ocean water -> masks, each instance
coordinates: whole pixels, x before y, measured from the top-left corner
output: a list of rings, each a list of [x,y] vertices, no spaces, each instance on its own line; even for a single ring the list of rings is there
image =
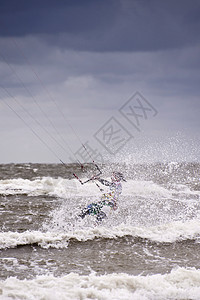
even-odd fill
[[[83,220],[78,217],[79,211],[88,204],[99,200],[102,193],[92,181],[82,186],[71,174],[76,173],[83,179],[91,176],[95,171],[91,165],[86,165],[83,173],[77,165],[73,164],[65,166],[57,164],[6,164],[0,166],[0,299],[139,299],[145,300],[170,299],[200,299],[200,163],[178,163],[172,162],[163,164],[121,165],[102,166],[103,178],[110,179],[110,173],[112,169],[117,169],[123,172],[127,180],[123,185],[123,191],[119,201],[119,209],[111,212],[107,207],[107,218],[98,225],[94,216],[88,216]]]

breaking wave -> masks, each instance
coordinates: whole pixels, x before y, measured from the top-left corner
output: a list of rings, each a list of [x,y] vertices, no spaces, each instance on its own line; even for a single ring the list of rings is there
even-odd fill
[[[99,195],[100,193],[95,184],[91,182],[86,185],[82,186],[74,179],[69,179],[46,177],[41,178],[37,178],[32,180],[19,178],[17,179],[10,179],[0,180],[0,195],[4,196],[15,195],[40,196],[44,196],[66,198],[72,196],[81,196],[85,197]],[[170,184],[170,186],[165,186],[161,184],[154,183],[153,181],[139,180],[127,180],[123,187],[123,196],[134,196],[136,195],[152,197],[153,196],[157,196],[165,198],[173,198],[175,195],[179,198],[186,198],[199,199],[200,195],[199,190],[191,190],[190,187],[184,184]]]
[[[113,228],[99,227],[92,228],[76,229],[70,232],[52,232],[30,231],[26,231],[21,233],[17,232],[0,232],[0,249],[13,248],[19,246],[36,244],[43,248],[64,248],[68,247],[69,243],[74,240],[80,242],[91,241],[97,239],[115,239],[130,236],[134,238],[139,238],[147,240],[151,242],[162,243],[171,243],[178,242],[186,240],[195,240],[195,242],[200,242],[200,221],[196,220],[192,220],[184,223],[180,221],[149,227],[139,227],[127,226],[122,224],[118,226]]]
[[[116,274],[116,273],[99,276],[94,273],[86,276],[73,273],[60,277],[56,277],[52,275],[37,276],[36,278],[29,280],[20,280],[16,278],[9,278],[4,281],[0,281],[0,299],[10,299],[10,297],[17,299],[67,299],[104,299],[123,300],[128,299],[139,300],[137,299],[143,300],[178,299],[176,300],[189,299],[198,300],[200,293],[200,270],[193,268],[179,268],[174,269],[168,274],[159,274],[143,276],[141,275],[135,276],[122,273]]]
[[[17,179],[12,179],[0,180],[0,195],[6,196],[11,195],[20,195],[35,196],[39,196],[62,197],[64,198],[71,195],[71,194],[75,194],[77,190],[77,184],[75,180],[71,180],[67,179],[59,178],[56,179],[51,177],[45,177],[41,178],[37,178],[33,180],[19,178]]]

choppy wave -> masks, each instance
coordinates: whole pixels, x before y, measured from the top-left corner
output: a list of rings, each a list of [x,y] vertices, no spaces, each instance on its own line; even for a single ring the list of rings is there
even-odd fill
[[[0,180],[0,195],[6,196],[13,195],[41,196],[58,197],[62,198],[66,198],[72,196],[81,196],[85,197],[98,195],[99,191],[94,183],[88,183],[87,186],[82,186],[74,179],[69,179],[46,177],[38,178],[32,180],[19,178],[17,179],[12,179]],[[199,191],[192,190],[187,186],[183,184],[174,184],[167,187],[155,183],[151,181],[137,180],[128,180],[123,186],[123,196],[134,196],[139,195],[143,197],[157,197],[168,198],[172,199],[174,197],[177,199],[190,199],[199,200],[200,195]],[[106,186],[105,189],[106,192]]]
[[[171,243],[179,241],[190,240],[196,240],[197,243],[200,238],[200,221],[194,221],[183,222],[185,223],[179,221],[168,224],[160,225],[149,227],[136,227],[123,225],[123,224],[114,228],[98,227],[93,228],[77,229],[73,231],[65,233],[66,232],[52,232],[30,231],[26,231],[22,233],[16,232],[0,232],[0,249],[12,248],[23,245],[27,245],[36,244],[44,248],[54,247],[55,248],[63,248],[68,247],[70,241],[75,240],[78,242],[82,242],[90,240],[101,239],[115,239],[127,236],[132,236],[133,238],[137,238],[146,239],[153,242],[162,243]]]
[[[75,180],[71,180],[67,179],[59,178],[56,179],[51,177],[45,177],[41,178],[37,178],[33,180],[19,178],[17,179],[12,179],[0,180],[0,195],[14,195],[43,196],[52,196],[61,197],[65,198],[65,197],[70,195],[76,193],[77,189],[77,184]]]
[[[189,299],[198,300],[200,293],[200,270],[193,268],[189,269],[185,268],[178,268],[173,270],[168,274],[159,274],[144,276],[141,275],[135,276],[122,273],[116,274],[116,273],[99,276],[97,276],[94,272],[87,276],[80,275],[73,273],[60,277],[55,277],[51,275],[38,276],[31,280],[20,280],[16,278],[9,278],[4,281],[0,281],[0,299],[46,299],[50,300],[59,299],[100,299],[108,299],[123,300],[127,299],[140,300],[145,300],[152,299],[156,300],[165,299]]]

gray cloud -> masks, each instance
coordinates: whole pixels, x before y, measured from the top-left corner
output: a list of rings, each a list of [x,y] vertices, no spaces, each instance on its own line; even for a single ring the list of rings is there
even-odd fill
[[[80,145],[69,127],[62,119],[51,100],[48,91],[52,96],[57,104],[83,141],[89,140],[94,141],[93,135],[111,116],[115,116],[135,135],[133,128],[120,117],[118,110],[131,94],[138,91],[154,105],[158,111],[156,118],[148,121],[144,127],[144,137],[136,135],[134,143],[141,139],[140,145],[145,149],[145,140],[153,141],[152,147],[156,148],[156,138],[161,145],[167,135],[172,136],[179,131],[194,139],[199,136],[199,114],[200,108],[199,93],[200,69],[199,12],[199,1],[149,1],[145,0],[135,1],[110,1],[0,1],[0,18],[1,22],[0,31],[0,80],[1,84],[0,97],[12,106],[64,160],[68,160],[68,155],[61,150],[43,131],[15,102],[6,92],[4,87],[51,132],[55,134],[48,122],[35,105],[36,99],[51,120],[55,123],[62,135],[66,137],[74,152]],[[17,117],[0,100],[0,136],[3,143],[1,150],[1,162],[18,161],[57,161],[52,155]],[[20,82],[16,72],[32,96],[27,91]],[[46,86],[48,93],[42,86],[41,82]],[[40,79],[33,73],[34,69]]]
[[[150,1],[146,0],[138,1],[125,0],[93,1],[89,0],[81,1],[21,1],[8,1],[2,0],[0,8],[0,15],[1,23],[0,35],[4,37],[36,35],[40,36],[49,43],[64,48],[85,51],[149,51],[174,48],[198,43],[200,39],[199,35],[200,25],[200,2],[196,0],[161,1],[155,0]]]

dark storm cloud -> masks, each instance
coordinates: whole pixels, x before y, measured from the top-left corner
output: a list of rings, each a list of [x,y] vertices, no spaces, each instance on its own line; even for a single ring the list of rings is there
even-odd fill
[[[115,0],[55,1],[21,1],[11,1],[3,0],[0,4],[0,36],[5,37],[14,36],[21,37],[29,35],[42,35],[48,42],[64,48],[89,51],[150,51],[154,50],[174,48],[198,43],[200,39],[200,1],[196,0],[178,0],[174,1],[170,0],[166,1],[154,0]]]
[[[0,96],[4,102],[9,103],[32,125],[32,120],[22,110],[10,95],[11,94],[42,122],[47,123],[45,119],[35,104],[35,100],[40,104],[50,119],[54,121],[69,140],[73,150],[77,150],[77,144],[71,132],[62,121],[42,83],[54,98],[64,114],[75,128],[83,141],[92,139],[95,130],[101,127],[112,115],[116,116],[118,110],[130,95],[138,90],[157,109],[159,113],[152,123],[148,122],[145,133],[150,136],[154,135],[165,139],[166,129],[173,133],[179,131],[199,137],[199,101],[200,57],[199,53],[200,37],[200,1],[192,0],[96,0],[64,1],[0,0],[0,79],[1,85]],[[33,139],[32,135],[25,126],[4,103],[0,101],[0,132],[1,138],[4,142],[1,151],[1,161],[25,161],[25,157],[30,161],[52,161],[51,154],[44,150],[44,155],[41,154],[42,146],[39,141]],[[15,144],[19,144],[19,151],[15,151]],[[38,128],[39,136],[42,130]],[[24,145],[29,145],[28,151]]]
[[[9,1],[1,1],[0,5],[1,27],[0,32],[1,36],[23,36],[33,34],[56,34],[63,33],[76,34],[80,35],[86,32],[91,32],[100,28],[106,28],[112,20],[116,9],[113,1],[104,1],[106,0],[97,1],[92,0],[78,1],[68,0],[64,1],[46,0],[40,1],[13,0]]]

